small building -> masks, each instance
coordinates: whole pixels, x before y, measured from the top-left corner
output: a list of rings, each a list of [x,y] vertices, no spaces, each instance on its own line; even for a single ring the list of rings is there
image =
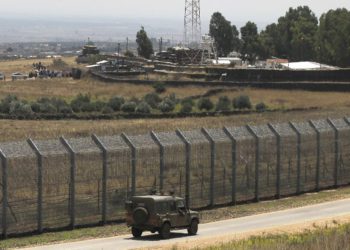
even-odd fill
[[[26,74],[21,73],[17,72],[15,73],[14,73],[11,75],[12,79],[12,81],[19,80],[24,80],[28,79],[29,76]]]
[[[306,61],[304,62],[296,62],[284,63],[280,64],[282,65],[284,69],[293,70],[335,70],[340,69],[337,67],[328,65],[315,62]]]
[[[242,59],[238,57],[220,57],[216,60],[212,60],[212,64],[217,65],[227,65],[242,66]]]
[[[94,55],[99,55],[100,53],[100,51],[94,43],[89,39],[87,44],[82,48],[82,54],[78,56],[77,61],[79,63],[88,63],[89,59],[89,56]]]
[[[1,72],[0,73],[0,81],[4,81],[6,79],[4,74]]]

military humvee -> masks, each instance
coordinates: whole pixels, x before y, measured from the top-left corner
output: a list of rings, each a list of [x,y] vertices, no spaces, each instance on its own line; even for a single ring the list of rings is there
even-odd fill
[[[145,231],[149,231],[153,233],[158,232],[162,239],[167,239],[170,237],[170,231],[173,229],[187,229],[189,235],[193,235],[197,234],[199,221],[199,216],[198,212],[192,211],[187,208],[184,199],[178,197],[168,196],[150,195],[148,196],[135,196],[126,202],[126,211],[127,209],[126,219],[127,225],[132,228],[132,233],[135,238],[141,237],[142,233]]]

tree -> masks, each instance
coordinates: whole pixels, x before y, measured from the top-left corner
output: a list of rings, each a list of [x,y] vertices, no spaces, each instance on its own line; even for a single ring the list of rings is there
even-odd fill
[[[315,46],[318,23],[317,17],[315,15],[308,6],[300,6],[295,9],[291,8],[289,10],[284,17],[279,18],[277,26],[279,34],[281,40],[277,47],[277,51],[279,52],[279,55],[285,55],[291,60],[297,61],[304,60],[311,60],[315,58]]]
[[[317,49],[318,57],[322,62],[335,65],[342,67],[350,66],[350,11],[343,9],[339,9],[335,10],[331,10],[325,14],[321,15],[320,22],[318,33]]]
[[[279,47],[280,41],[279,33],[278,30],[277,26],[275,23],[268,25],[265,30],[261,31],[258,38],[260,47],[260,49],[258,53],[261,58],[268,58],[272,56],[278,56],[277,47]]]
[[[232,25],[233,40],[232,41],[232,49],[235,51],[240,51],[241,47],[241,41],[239,37],[240,34],[236,26],[234,25]]]
[[[212,16],[210,22],[209,32],[210,36],[214,39],[217,47],[217,51],[219,56],[227,56],[234,48],[235,43],[234,38],[234,30],[230,22],[226,20],[224,16],[219,12],[215,12]]]
[[[146,31],[145,31],[143,26],[142,26],[140,31],[137,33],[136,37],[136,41],[138,46],[137,50],[139,55],[147,59],[149,59],[152,54],[154,53],[153,48],[152,42],[151,41],[148,37]]]
[[[259,48],[258,34],[257,25],[254,23],[249,21],[249,22],[245,23],[247,24],[241,28],[242,47],[241,51],[245,58],[251,62],[254,62],[258,54]]]

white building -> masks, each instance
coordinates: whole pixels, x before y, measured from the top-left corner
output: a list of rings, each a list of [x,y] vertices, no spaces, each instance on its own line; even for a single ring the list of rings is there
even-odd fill
[[[297,62],[281,63],[284,69],[295,70],[336,70],[340,68],[328,65],[315,62],[306,61],[304,62]]]

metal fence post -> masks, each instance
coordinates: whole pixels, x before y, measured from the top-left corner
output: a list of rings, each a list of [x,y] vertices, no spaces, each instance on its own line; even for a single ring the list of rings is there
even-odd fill
[[[70,155],[70,225],[71,229],[74,229],[75,225],[75,201],[76,203],[75,196],[75,185],[76,165],[76,154],[75,152],[69,143],[64,137],[60,137],[60,141],[69,153]]]
[[[210,143],[211,153],[211,159],[210,170],[211,168],[210,174],[211,172],[210,181],[210,206],[214,206],[215,202],[214,204],[215,183],[215,168],[216,150],[216,145],[214,140],[209,133],[207,129],[203,128],[202,127],[201,131],[209,142]]]
[[[154,131],[151,131],[151,136],[155,143],[158,145],[160,153],[160,157],[159,182],[159,190],[162,194],[164,187],[164,178],[165,160],[164,156],[165,152],[165,149],[163,145],[158,137]]]
[[[329,117],[327,120],[327,121],[334,130],[335,134],[335,141],[334,145],[335,149],[335,158],[334,175],[334,186],[337,187],[338,187],[339,179],[339,131],[335,124],[334,123]]]
[[[277,175],[276,182],[276,198],[279,199],[281,198],[281,136],[272,124],[268,124],[268,126],[274,134],[276,137],[276,148],[277,146],[276,158],[277,162],[276,163],[276,171]]]
[[[231,192],[232,200],[232,204],[235,205],[237,200],[236,195],[237,186],[236,182],[237,168],[237,141],[234,137],[229,131],[227,127],[224,127],[223,129],[226,135],[230,138],[232,145],[232,174],[232,187]]]
[[[136,193],[136,165],[137,161],[136,156],[136,148],[135,146],[130,139],[125,133],[122,133],[121,136],[122,138],[129,147],[130,147],[131,151],[131,176],[132,174],[131,181],[131,196],[134,196]]]
[[[38,205],[37,209],[38,217],[38,232],[41,233],[42,233],[43,230],[42,225],[43,217],[42,219],[42,215],[43,191],[43,173],[42,175],[43,167],[43,156],[37,146],[32,139],[29,138],[27,141],[32,150],[34,151],[37,157],[38,171]]]
[[[97,146],[98,146],[102,153],[103,160],[102,165],[102,197],[102,224],[105,225],[107,220],[107,189],[108,169],[108,160],[107,162],[108,156],[108,151],[106,147],[100,139],[94,134],[92,135],[92,139]]]
[[[191,198],[190,195],[190,180],[191,172],[190,174],[191,168],[191,143],[189,142],[181,131],[182,130],[177,129],[176,132],[177,135],[182,141],[185,145],[186,149],[186,166],[185,189],[185,197],[187,206],[190,207]]]
[[[319,191],[320,189],[320,164],[321,146],[321,134],[319,130],[317,128],[314,122],[310,120],[309,122],[310,126],[314,129],[317,135],[317,153],[316,158],[317,156],[316,167],[316,191]]]
[[[7,214],[8,194],[8,188],[7,190],[8,184],[7,186],[8,175],[7,171],[8,167],[8,163],[6,155],[5,155],[1,149],[0,150],[0,155],[2,166],[2,186],[3,184],[2,190],[2,194],[3,198],[2,203],[3,201],[2,208],[2,236],[5,240],[7,237],[7,226],[8,228],[7,221]]]
[[[250,125],[247,125],[246,127],[249,132],[255,139],[256,148],[255,157],[255,201],[258,202],[260,201],[259,179],[260,161],[260,139],[259,137],[254,131]]]
[[[297,136],[297,194],[300,194],[301,192],[301,138],[301,134],[297,128],[294,123],[290,122],[289,123],[290,126],[296,134]]]

